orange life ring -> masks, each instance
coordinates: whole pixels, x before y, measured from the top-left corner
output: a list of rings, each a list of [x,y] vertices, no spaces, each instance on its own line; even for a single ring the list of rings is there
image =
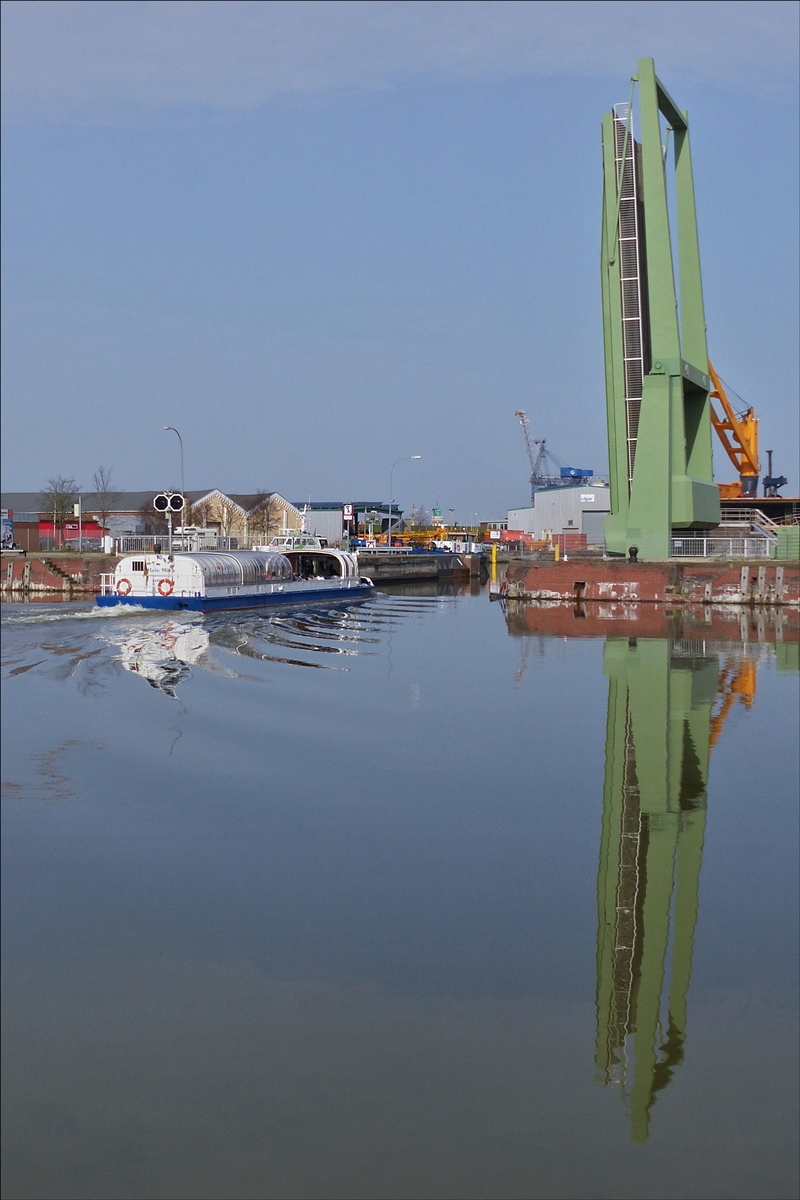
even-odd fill
[[[171,595],[174,589],[174,582],[170,579],[162,578],[157,585],[159,594],[165,597]]]
[[[118,594],[122,596],[126,596],[130,594],[132,590],[132,582],[126,578],[122,578],[117,582],[116,589]]]

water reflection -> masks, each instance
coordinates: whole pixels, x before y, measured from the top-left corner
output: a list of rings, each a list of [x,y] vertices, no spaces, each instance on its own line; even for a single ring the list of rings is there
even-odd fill
[[[407,590],[400,603],[387,595],[371,601],[328,609],[304,607],[268,613],[257,610],[162,619],[144,617],[106,622],[100,639],[118,649],[117,659],[125,670],[141,675],[152,687],[175,699],[178,684],[189,677],[194,666],[238,677],[240,673],[213,653],[216,649],[240,658],[310,668],[348,670],[348,666],[335,661],[376,653],[376,648],[385,636],[390,642],[392,628],[410,617],[429,612],[432,604],[444,603],[456,590],[433,586],[424,592],[417,588],[410,597]]]
[[[788,1196],[793,1194],[794,883],[794,680],[777,676],[797,663],[797,614],[667,614],[656,607],[565,605],[508,612],[509,644],[499,604],[430,592],[376,596],[356,611],[111,616],[89,605],[9,606],[3,610],[6,704],[4,871],[8,1118],[7,1194],[20,1197],[149,1195]]]
[[[140,675],[153,687],[171,698],[175,698],[177,685],[191,673],[192,666],[201,664],[209,648],[209,634],[200,622],[187,623],[168,620],[156,626],[142,626],[129,630],[115,630],[104,638],[108,643],[119,646],[119,660],[124,669]]]
[[[717,691],[720,664],[717,655],[695,655],[666,640],[613,639],[605,644],[603,669],[609,680],[604,801],[598,880],[597,1005],[598,1023],[596,1063],[600,1079],[620,1087],[630,1114],[633,1140],[647,1139],[651,1106],[683,1060],[686,1031],[686,1002],[691,972],[693,940],[698,908],[698,886],[705,829],[712,707]],[[671,931],[673,952],[666,963]]]
[[[683,1061],[687,1032],[687,1009],[707,808],[709,758],[736,703],[750,710],[756,697],[758,664],[772,654],[780,669],[797,671],[800,636],[797,612],[731,611],[670,612],[653,606],[630,605],[624,610],[562,605],[509,606],[506,615],[510,634],[523,637],[517,681],[523,679],[531,649],[539,652],[547,635],[593,636],[606,632],[603,660],[608,689],[603,809],[597,886],[598,908],[596,1005],[597,1011],[596,1068],[599,1081],[620,1088],[635,1142],[647,1141],[653,1104]],[[644,636],[618,636],[641,631]]]

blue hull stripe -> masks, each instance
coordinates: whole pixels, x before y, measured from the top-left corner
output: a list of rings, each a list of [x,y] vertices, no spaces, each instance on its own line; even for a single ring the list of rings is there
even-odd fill
[[[358,587],[322,589],[315,591],[303,591],[254,595],[246,594],[212,597],[202,596],[190,597],[170,596],[166,597],[98,596],[95,601],[99,607],[116,607],[123,606],[156,610],[179,611],[207,611],[261,607],[269,605],[292,605],[300,603],[324,603],[328,601],[360,600],[373,593],[374,587],[360,586]]]

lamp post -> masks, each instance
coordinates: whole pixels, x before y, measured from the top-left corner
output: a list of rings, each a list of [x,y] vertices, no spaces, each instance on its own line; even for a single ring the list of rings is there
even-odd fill
[[[175,427],[169,426],[165,426],[163,430],[175,432],[179,440],[180,446],[181,472],[181,495],[184,499],[183,506],[181,510],[181,518],[182,548],[186,549],[186,536],[185,532],[186,526],[186,506],[184,486],[184,454],[182,438],[180,433]],[[172,517],[170,508],[170,554],[172,551]]]
[[[393,464],[390,471],[390,485],[389,518],[387,536],[387,547],[391,550],[392,511],[393,473],[395,468],[400,462],[407,461],[413,461],[420,460],[422,456],[417,455],[411,456],[404,456]]]
[[[175,427],[169,426],[165,426],[164,431],[171,431],[175,432],[179,440],[180,446],[181,468],[181,495],[185,496],[184,485],[184,452],[182,438],[180,432]]]
[[[78,552],[82,554],[82,499],[79,494],[78,501],[73,506],[73,515],[78,517],[78,528],[79,532],[78,541]]]

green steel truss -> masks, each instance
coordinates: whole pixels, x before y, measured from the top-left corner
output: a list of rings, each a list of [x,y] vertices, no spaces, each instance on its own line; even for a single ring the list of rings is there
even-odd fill
[[[619,105],[603,119],[604,190],[601,261],[611,506],[606,522],[606,545],[609,553],[624,554],[635,544],[643,558],[669,558],[672,530],[712,528],[720,522],[719,492],[713,481],[707,345],[687,113],[678,109],[655,73],[653,59],[638,62],[640,137],[634,138],[632,103]],[[674,166],[675,240],[678,250],[678,290],[675,282],[668,198],[667,163],[671,138]],[[662,146],[661,114],[667,123],[666,147]]]
[[[647,1140],[652,1105],[683,1059],[686,1034],[686,1003],[690,979],[706,812],[712,705],[717,689],[719,663],[716,655],[699,656],[665,639],[607,639],[604,651],[604,672],[609,678],[604,801],[598,877],[597,1020],[596,1068],[598,1080],[620,1087],[630,1119],[633,1141]]]

